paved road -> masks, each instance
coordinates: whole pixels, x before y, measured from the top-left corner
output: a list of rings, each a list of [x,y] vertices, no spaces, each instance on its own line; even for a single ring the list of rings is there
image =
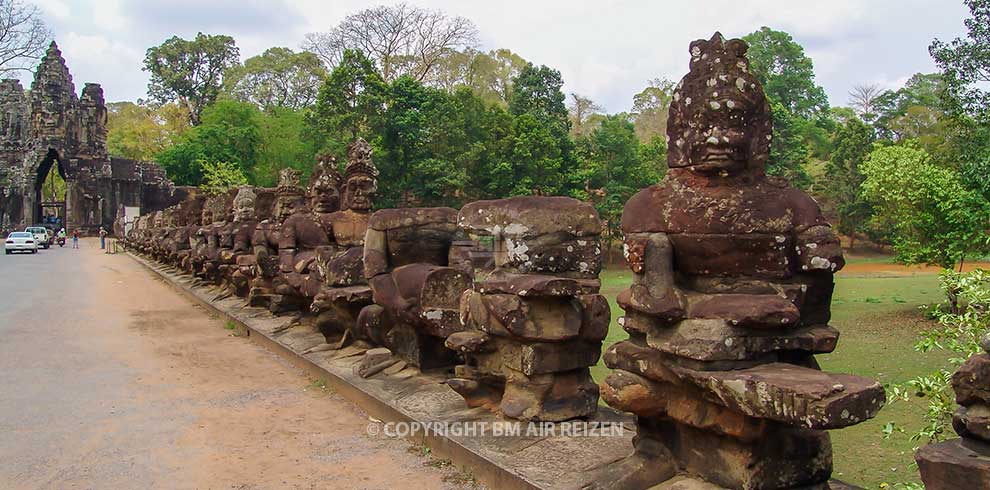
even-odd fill
[[[101,254],[96,240],[83,240],[81,250],[55,248],[32,255],[0,256],[0,489],[169,489],[448,488],[457,480],[451,470],[424,466],[424,459],[409,453],[407,443],[366,436],[367,416],[338,396],[315,387],[302,374],[276,356],[223,328],[222,322],[185,299],[126,256]]]

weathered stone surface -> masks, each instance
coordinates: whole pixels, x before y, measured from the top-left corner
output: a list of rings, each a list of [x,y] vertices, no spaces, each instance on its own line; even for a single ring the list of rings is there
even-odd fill
[[[479,239],[473,243],[493,243],[490,251],[471,250],[486,266],[479,272],[475,260],[457,259],[460,264],[469,262],[476,279],[474,287],[460,296],[460,318],[467,331],[448,338],[447,345],[463,353],[467,364],[459,367],[457,377],[449,383],[473,407],[485,407],[508,417],[550,421],[590,415],[597,409],[598,389],[590,379],[587,368],[597,363],[610,320],[609,305],[599,294],[600,247],[598,241],[601,225],[593,206],[568,198],[531,196],[467,204],[457,216],[461,235]]]
[[[391,351],[386,348],[375,348],[365,352],[359,364],[355,365],[354,372],[363,378],[368,378],[379,373],[398,362],[392,355]]]
[[[955,413],[953,417],[953,428],[961,437],[981,440],[985,442],[990,442],[990,407],[984,404],[975,404],[967,407],[960,407]]]
[[[60,50],[53,40],[36,69],[29,92],[15,79],[0,81],[0,112],[2,116],[0,136],[0,231],[6,232],[41,223],[46,216],[58,214],[59,226],[85,234],[94,234],[102,227],[110,233],[127,225],[123,222],[115,228],[118,215],[125,208],[138,208],[145,216],[180,202],[190,195],[190,188],[176,188],[157,164],[109,156],[107,148],[107,111],[103,90],[98,83],[86,83],[81,92],[77,91]],[[53,167],[65,179],[65,202],[43,204],[41,190]],[[146,244],[145,252],[161,258],[163,242]],[[124,216],[123,220],[133,223],[135,216]]]
[[[829,326],[822,325],[802,328],[780,333],[763,331],[754,332],[729,325],[726,321],[714,319],[690,319],[678,323],[676,327],[652,329],[648,336],[648,342],[650,346],[662,352],[701,361],[743,360],[783,351],[802,351],[812,353],[829,353],[835,349],[838,338],[838,331]]]
[[[687,314],[689,318],[714,319],[723,319],[733,326],[753,328],[784,329],[797,325],[800,319],[800,312],[793,302],[785,297],[772,295],[732,294],[709,295],[705,294],[696,294],[688,296],[689,304]]]
[[[964,439],[957,439],[924,446],[918,450],[915,456],[926,490],[990,490],[990,444]]]
[[[691,43],[691,68],[673,93],[668,124],[668,172],[663,181],[632,196],[623,210],[624,255],[633,274],[632,284],[616,298],[626,314],[618,320],[630,338],[607,349],[604,363],[615,370],[603,387],[607,402],[638,414],[638,440],[651,440],[667,449],[685,474],[729,489],[826,489],[831,467],[831,449],[825,429],[843,427],[873,417],[885,401],[880,385],[865,378],[821,373],[813,355],[834,351],[839,333],[828,324],[834,273],[844,265],[838,240],[811,196],[765,175],[772,130],[772,112],[758,80],[750,72],[745,41],[725,39],[718,33],[710,39]]]
[[[672,368],[677,375],[702,389],[711,400],[752,417],[769,419],[795,426],[821,430],[842,428],[875,416],[884,403],[885,395],[882,386],[874,380],[851,375],[824,373],[820,371],[784,363],[770,363],[742,370],[703,372],[682,368]]]
[[[951,384],[956,396],[956,402],[961,405],[968,405],[977,403],[990,404],[990,354],[979,354],[971,357],[952,375]]]
[[[594,413],[597,408],[599,389],[592,379],[587,369],[579,369],[574,371],[528,376],[517,374],[507,379],[499,409],[505,415],[512,418],[527,420],[554,421],[562,421]]]

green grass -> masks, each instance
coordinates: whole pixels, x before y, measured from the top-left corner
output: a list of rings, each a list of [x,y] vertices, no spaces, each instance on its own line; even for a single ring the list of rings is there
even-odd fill
[[[914,345],[918,332],[929,325],[919,310],[918,306],[942,300],[937,274],[920,272],[886,273],[838,274],[833,299],[831,324],[840,330],[841,336],[837,350],[831,354],[817,357],[824,370],[867,376],[886,384],[904,382],[916,376],[929,373],[947,365],[948,354],[938,352],[925,354],[914,352]],[[895,435],[888,440],[882,440],[881,429],[887,422],[893,422],[910,432],[920,427],[925,408],[923,401],[898,402],[884,408],[874,420],[831,433],[834,453],[834,477],[873,490],[880,488],[881,483],[919,481],[913,462],[914,447],[919,444],[902,435]],[[616,295],[628,285],[632,275],[627,269],[615,267],[602,273],[602,292],[611,303],[613,320],[605,346],[628,337],[615,321],[622,312],[615,303]],[[591,370],[596,381],[601,381],[609,371],[600,363]],[[868,257],[854,262],[877,263],[890,263],[890,258]]]

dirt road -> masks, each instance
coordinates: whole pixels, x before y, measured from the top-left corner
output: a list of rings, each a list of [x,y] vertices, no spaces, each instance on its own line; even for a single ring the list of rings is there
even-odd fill
[[[80,250],[55,248],[32,255],[0,256],[0,435],[0,489],[324,489],[418,489],[463,488],[464,475],[414,453],[407,442],[366,436],[367,416],[344,399],[317,386],[282,359],[224,328],[224,323],[180,295],[124,255],[103,255],[95,240],[84,240]]]

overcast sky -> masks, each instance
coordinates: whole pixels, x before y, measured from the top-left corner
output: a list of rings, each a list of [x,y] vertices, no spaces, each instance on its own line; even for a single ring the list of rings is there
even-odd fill
[[[465,17],[477,24],[483,49],[508,48],[531,61],[561,70],[566,91],[588,96],[613,113],[630,109],[633,95],[658,76],[677,81],[687,71],[689,42],[718,30],[728,37],[740,37],[765,25],[792,34],[814,61],[818,83],[825,88],[833,105],[846,105],[851,86],[872,82],[895,89],[914,73],[935,71],[926,48],[934,37],[949,39],[964,34],[963,20],[968,13],[960,0],[746,0],[619,1],[539,0],[518,1],[425,0],[408,3]],[[176,34],[189,40],[198,32],[233,35],[244,59],[275,45],[298,49],[305,33],[327,30],[349,13],[384,2],[336,0],[36,0],[56,38],[79,90],[85,82],[101,83],[108,101],[133,100],[146,96],[147,74],[141,70],[145,50]]]

